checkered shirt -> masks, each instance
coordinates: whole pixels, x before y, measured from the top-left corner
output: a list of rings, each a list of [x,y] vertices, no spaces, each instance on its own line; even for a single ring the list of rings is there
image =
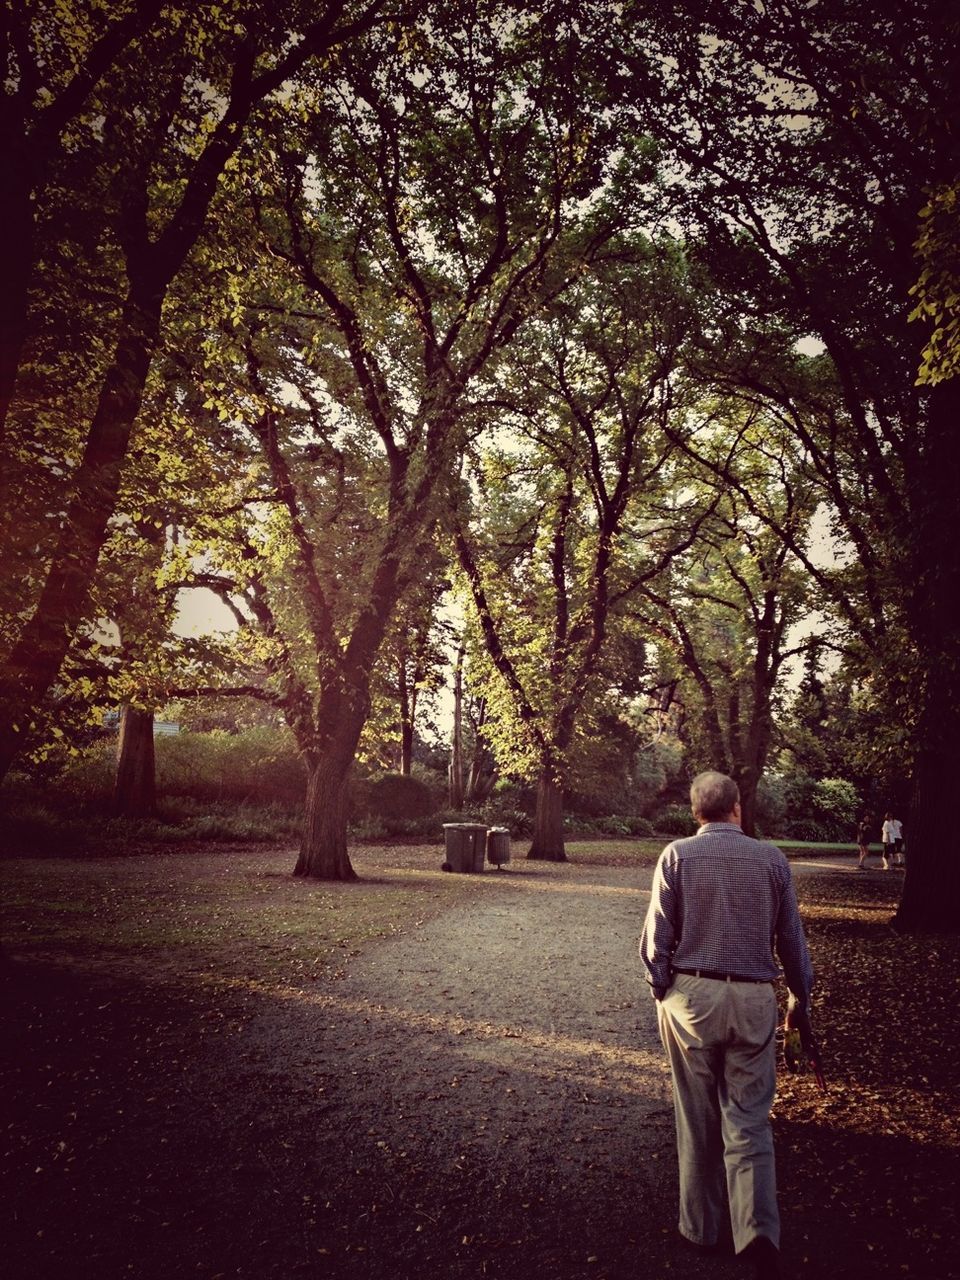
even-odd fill
[[[703,970],[773,981],[780,975],[775,956],[779,957],[789,989],[806,1005],[813,982],[813,971],[799,913],[789,865],[783,853],[773,845],[747,837],[736,824],[707,822],[695,836],[670,843],[661,854],[654,876],[650,902],[640,942],[640,954],[655,995],[660,999],[671,984],[674,969]]]

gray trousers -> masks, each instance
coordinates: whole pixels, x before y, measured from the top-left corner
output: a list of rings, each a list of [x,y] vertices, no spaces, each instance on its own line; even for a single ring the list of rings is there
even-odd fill
[[[660,1034],[671,1063],[679,1166],[681,1234],[700,1245],[714,1245],[724,1234],[724,1222],[729,1220],[737,1253],[760,1234],[780,1246],[772,1131],[769,1117],[775,1086],[777,1003],[773,986],[678,975],[658,1009]]]

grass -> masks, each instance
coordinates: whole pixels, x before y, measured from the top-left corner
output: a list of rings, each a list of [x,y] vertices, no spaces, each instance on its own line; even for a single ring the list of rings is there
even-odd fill
[[[11,952],[30,957],[66,952],[79,958],[143,967],[154,973],[200,970],[230,977],[241,971],[262,979],[307,980],[327,976],[341,967],[344,954],[355,953],[368,940],[396,933],[470,895],[472,878],[443,875],[436,856],[436,870],[422,870],[423,852],[401,847],[377,850],[375,878],[364,878],[359,885],[293,880],[291,849],[255,851],[227,845],[215,852],[195,853],[174,870],[167,858],[153,854],[98,861],[95,874],[86,860],[64,858],[45,860],[9,859],[2,864],[3,896],[0,936]]]

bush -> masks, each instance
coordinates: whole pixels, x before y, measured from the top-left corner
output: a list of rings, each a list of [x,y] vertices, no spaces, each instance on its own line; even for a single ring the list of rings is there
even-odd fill
[[[267,727],[255,727],[233,735],[220,730],[207,733],[183,733],[157,738],[156,745],[158,794],[162,796],[187,796],[207,801],[270,802],[303,802],[306,788],[306,771],[289,732]]]
[[[117,740],[114,736],[100,741],[67,762],[60,778],[51,788],[51,793],[61,792],[82,803],[108,803],[112,795],[116,761]]]
[[[804,842],[817,843],[827,842],[832,838],[827,828],[823,824],[813,819],[801,818],[789,821],[784,824],[783,831],[785,838]]]
[[[438,826],[434,815],[415,818],[383,818],[382,822],[386,835],[393,837],[442,837],[442,827]]]
[[[681,837],[693,835],[698,830],[698,825],[689,808],[682,805],[668,805],[653,815],[651,819],[655,832]]]
[[[155,817],[137,819],[110,816],[95,806],[77,807],[65,814],[62,803],[44,801],[44,797],[17,795],[6,799],[0,822],[3,832],[2,848],[6,851],[41,856],[119,855],[138,852],[145,845],[172,844],[194,840],[264,842],[295,838],[302,823],[300,810],[276,805],[256,806],[209,802],[183,798],[161,804]]]
[[[381,818],[367,816],[351,818],[348,825],[350,837],[357,840],[372,839],[381,839],[387,835],[387,826]]]
[[[813,816],[827,833],[825,839],[853,839],[860,802],[856,788],[849,782],[839,779],[823,779],[815,785],[812,798]]]
[[[641,817],[629,816],[625,820],[630,835],[637,837],[653,837],[655,833],[654,825],[649,819]]]
[[[491,799],[481,806],[474,817],[461,816],[460,821],[480,821],[491,827],[496,826],[507,827],[515,838],[529,835],[533,827],[533,815],[523,807],[511,807],[503,803],[498,799]]]
[[[632,834],[628,819],[614,815],[605,815],[595,820],[593,825],[602,834],[614,836],[628,836]]]
[[[756,824],[758,832],[762,832],[764,836],[770,836],[782,830],[787,808],[786,788],[782,779],[771,775],[763,775],[759,781],[756,798]]]
[[[446,775],[414,759],[411,765],[411,776],[426,786],[430,793],[432,800],[432,809],[435,811],[445,806],[448,802],[448,781]]]
[[[369,815],[381,818],[386,821],[399,820],[419,820],[431,816],[435,810],[434,797],[429,786],[418,778],[394,773],[383,773],[368,780],[364,787],[365,807]]]
[[[535,810],[536,802],[535,789],[528,785],[506,778],[498,778],[494,783],[490,796],[482,807],[484,810],[493,809],[500,811],[523,812],[532,816]]]

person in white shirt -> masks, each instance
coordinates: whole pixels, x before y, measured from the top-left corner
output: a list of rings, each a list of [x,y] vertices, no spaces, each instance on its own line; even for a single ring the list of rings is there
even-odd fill
[[[898,838],[898,830],[900,825],[894,818],[892,812],[886,812],[881,834],[882,848],[882,865],[884,870],[890,870],[893,866],[896,853],[896,842]]]
[[[893,833],[893,866],[905,866],[904,845],[901,821],[894,817],[891,821]]]

